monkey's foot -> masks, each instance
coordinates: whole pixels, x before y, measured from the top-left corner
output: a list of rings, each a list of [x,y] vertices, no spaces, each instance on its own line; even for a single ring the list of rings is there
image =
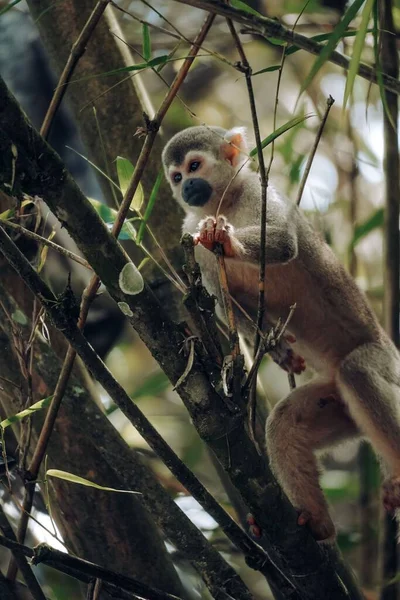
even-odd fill
[[[394,512],[398,508],[400,508],[400,477],[397,476],[386,479],[383,484],[383,504],[385,509],[390,513]]]
[[[283,347],[279,347],[269,352],[272,358],[281,368],[290,373],[301,374],[306,368],[305,359],[301,356],[295,353],[291,348]]]
[[[225,256],[234,258],[242,248],[242,246],[238,240],[234,237],[234,231],[233,226],[228,223],[227,218],[221,215],[216,218],[209,216],[199,222],[198,229],[198,234],[194,236],[195,244],[200,243],[208,250],[213,251],[217,243],[222,245]]]
[[[247,521],[249,527],[249,531],[252,537],[256,539],[260,539],[262,535],[262,531],[260,527],[257,523],[254,517],[251,513],[248,513],[246,517],[246,521]]]
[[[335,531],[335,527],[329,515],[325,512],[323,515],[317,516],[304,509],[299,509],[297,523],[301,526],[307,526],[316,541],[324,543],[334,543],[336,533]]]

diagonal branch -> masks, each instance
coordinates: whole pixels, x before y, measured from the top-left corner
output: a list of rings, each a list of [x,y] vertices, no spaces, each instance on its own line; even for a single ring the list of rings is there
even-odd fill
[[[114,587],[118,587],[131,592],[141,598],[151,600],[179,600],[178,597],[149,586],[135,579],[93,563],[79,558],[52,548],[46,544],[40,544],[32,549],[15,541],[15,540],[0,535],[0,546],[10,549],[19,556],[29,557],[34,565],[41,563],[45,564],[63,573],[67,574],[88,583],[92,578],[97,578],[109,583]]]
[[[295,46],[308,52],[315,55],[319,55],[324,45],[285,27],[277,21],[261,15],[257,15],[241,10],[235,8],[226,4],[221,0],[174,0],[177,2],[199,8],[232,20],[245,26],[253,33],[266,37],[274,38]],[[358,69],[358,75],[370,82],[377,84],[378,80],[374,69],[360,62]],[[383,84],[386,89],[398,95],[400,94],[400,82],[392,76],[383,73],[382,78]],[[328,60],[333,63],[347,70],[349,69],[350,63],[350,59],[336,51],[333,51]]]
[[[305,598],[316,599],[324,596],[327,600],[356,598],[343,583],[343,575],[337,576],[331,562],[305,528],[297,526],[297,515],[277,484],[264,458],[259,456],[247,435],[243,421],[230,413],[221,397],[215,390],[206,374],[199,358],[195,356],[190,373],[178,386],[178,392],[184,402],[199,433],[216,455],[267,537],[270,547],[269,554],[277,568],[281,570]],[[29,151],[30,169],[25,169],[23,184],[28,193],[33,188],[46,196],[46,202],[66,228],[116,302],[125,302],[130,310],[129,321],[139,334],[173,384],[177,383],[187,368],[187,362],[179,350],[184,339],[181,328],[173,324],[145,285],[141,293],[134,296],[123,294],[119,284],[119,275],[129,260],[116,239],[111,236],[106,227],[65,169],[60,160],[31,127],[0,79],[0,129],[18,146],[20,153]],[[111,396],[115,390],[115,381],[108,379],[109,371],[95,363],[95,357],[88,350],[73,320],[69,321],[52,296],[48,296],[47,288],[23,256],[18,252],[18,271],[47,304],[50,314],[59,320],[58,325],[96,378],[107,389],[111,385]],[[6,255],[16,250],[10,245],[4,231],[1,235],[2,244],[7,244]],[[4,164],[8,165],[11,149],[5,146],[3,156]],[[129,397],[124,410],[128,412],[137,409]],[[236,576],[225,585],[241,587]],[[123,389],[118,389],[119,402],[125,398]],[[247,597],[242,590],[239,595],[235,590],[234,598]]]

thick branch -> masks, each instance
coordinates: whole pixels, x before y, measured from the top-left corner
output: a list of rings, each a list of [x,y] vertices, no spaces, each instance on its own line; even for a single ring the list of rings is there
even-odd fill
[[[142,583],[137,580],[122,574],[115,572],[93,563],[65,553],[52,548],[45,544],[41,544],[32,549],[4,536],[0,536],[0,545],[9,549],[21,556],[32,558],[32,564],[36,564],[43,563],[59,571],[73,576],[86,582],[92,578],[97,578],[134,593],[142,598],[150,600],[180,600],[177,596],[166,593]]]
[[[59,159],[28,124],[2,82],[0,80],[0,129],[3,133],[3,151],[0,155],[6,166],[11,160],[11,143],[15,144],[26,161],[23,174],[17,167],[18,184],[28,191],[45,195],[47,203],[72,236],[114,299],[128,304],[132,315],[129,319],[171,381],[176,384],[187,367],[186,360],[179,350],[184,339],[180,328],[172,323],[146,286],[140,294],[133,296],[124,295],[119,286],[119,275],[128,260],[117,241],[113,238],[65,169]],[[231,414],[205,374],[201,364],[195,356],[191,370],[178,387],[178,391],[190,413],[195,426],[217,456],[270,541],[274,562],[281,567],[304,597],[333,599],[350,598],[348,593],[330,565],[327,557],[306,530],[297,526],[297,515],[275,481],[264,459],[258,455],[246,432],[242,421]],[[86,352],[74,324],[65,319],[52,300],[49,313],[64,319],[63,333],[71,333],[68,340],[94,372],[93,356]],[[32,270],[28,273],[25,266],[20,272],[37,293],[38,280],[33,281]],[[104,385],[104,375],[108,371],[96,369],[96,378]],[[40,282],[42,300],[48,299],[48,293]],[[133,405],[130,400],[127,410]],[[9,146],[4,142],[9,138]]]
[[[230,19],[243,25],[254,33],[267,37],[275,38],[282,41],[298,47],[314,55],[319,55],[324,46],[320,43],[286,28],[277,21],[266,17],[254,15],[244,11],[232,7],[220,0],[174,0],[177,2],[190,5]],[[349,69],[350,59],[334,50],[329,57],[329,61],[347,70]],[[373,83],[377,83],[377,77],[374,69],[366,65],[361,63],[358,69],[358,74],[365,79]],[[390,75],[383,74],[383,84],[386,89],[400,95],[400,82]]]

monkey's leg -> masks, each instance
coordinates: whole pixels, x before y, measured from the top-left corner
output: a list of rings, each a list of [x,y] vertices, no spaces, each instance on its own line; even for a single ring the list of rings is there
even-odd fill
[[[357,348],[344,359],[340,367],[337,382],[341,394],[348,407],[350,413],[362,432],[369,438],[375,450],[383,460],[385,466],[389,473],[389,477],[384,484],[384,505],[389,511],[400,507],[400,358],[395,348],[388,342],[386,346],[376,343],[366,344]]]
[[[300,512],[299,523],[306,521],[315,539],[330,541],[335,536],[335,528],[329,514],[327,503],[319,485],[319,470],[314,451],[333,445],[358,433],[356,426],[345,410],[344,405],[340,402],[334,382],[315,380],[292,391],[288,397],[278,403],[268,418],[266,440],[271,467],[283,489],[294,506]]]

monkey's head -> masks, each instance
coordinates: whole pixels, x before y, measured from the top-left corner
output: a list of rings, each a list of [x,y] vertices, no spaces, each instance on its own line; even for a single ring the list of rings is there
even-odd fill
[[[244,128],[235,128],[228,131],[219,127],[198,126],[188,128],[177,134],[168,142],[163,151],[162,158],[166,176],[171,186],[174,196],[186,211],[197,209],[201,212],[213,213],[216,209],[223,193],[233,188],[232,180],[247,157],[243,153],[247,151]],[[236,184],[241,176],[235,179]]]

